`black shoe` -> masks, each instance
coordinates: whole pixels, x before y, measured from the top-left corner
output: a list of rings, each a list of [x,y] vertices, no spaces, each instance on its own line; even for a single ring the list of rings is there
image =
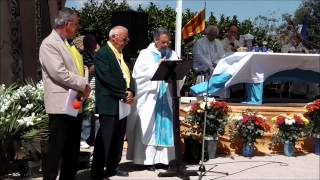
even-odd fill
[[[105,178],[101,177],[100,178],[96,177],[92,177],[91,175],[91,180],[110,180],[110,178],[108,177],[103,177]]]
[[[110,172],[108,171],[106,174],[107,177],[116,176],[128,177],[129,175],[127,171],[123,171],[118,169],[115,170]]]
[[[100,177],[90,176],[92,180],[110,180],[110,178],[108,177]]]

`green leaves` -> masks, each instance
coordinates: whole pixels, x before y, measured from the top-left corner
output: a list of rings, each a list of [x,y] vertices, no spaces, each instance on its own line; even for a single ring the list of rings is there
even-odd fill
[[[19,86],[15,84],[8,87],[1,86],[0,93],[0,102],[1,106],[0,113],[0,144],[8,139],[27,140],[25,141],[31,140],[35,138],[42,139],[46,139],[47,121],[47,115],[44,108],[43,97],[43,85],[41,82],[37,84],[28,80],[24,86]]]

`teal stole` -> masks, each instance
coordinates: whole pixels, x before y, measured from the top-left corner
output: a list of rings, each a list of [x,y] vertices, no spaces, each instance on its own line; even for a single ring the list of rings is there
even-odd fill
[[[158,94],[155,107],[155,142],[157,146],[172,147],[173,145],[173,130],[172,115],[172,111],[171,111],[167,96],[167,86],[165,82],[164,81],[160,81],[160,85]],[[154,62],[160,62],[160,57],[158,54],[154,53],[153,52]]]

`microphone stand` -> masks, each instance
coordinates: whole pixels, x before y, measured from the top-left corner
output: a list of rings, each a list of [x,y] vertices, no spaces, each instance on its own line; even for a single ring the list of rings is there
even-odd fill
[[[214,171],[206,170],[204,163],[204,159],[205,143],[206,129],[206,125],[208,109],[208,105],[209,87],[209,82],[211,75],[210,71],[204,73],[205,78],[203,79],[207,80],[207,88],[205,94],[203,95],[204,97],[205,102],[204,117],[202,139],[202,143],[201,158],[201,163],[199,167],[200,174],[198,180],[201,180],[202,178],[206,173],[206,172],[210,172],[223,174],[227,176],[229,174],[226,172]],[[215,166],[209,169],[212,169],[219,165],[213,165]]]

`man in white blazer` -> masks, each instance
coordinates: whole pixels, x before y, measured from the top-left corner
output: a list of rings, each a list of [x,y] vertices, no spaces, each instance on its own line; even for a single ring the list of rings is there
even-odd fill
[[[91,90],[86,78],[87,70],[84,70],[82,58],[75,49],[75,48],[67,42],[74,37],[78,27],[79,18],[75,11],[70,9],[65,8],[60,11],[55,19],[54,28],[49,36],[44,39],[40,47],[39,57],[42,68],[42,77],[44,84],[44,97],[45,109],[49,116],[49,133],[48,152],[44,160],[44,180],[55,180],[57,176],[60,167],[60,171],[59,179],[73,180],[76,173],[80,147],[80,143],[81,123],[82,119],[79,114],[77,118],[66,114],[64,110],[69,89],[76,90],[80,96],[81,94],[81,99],[85,99],[89,94]]]

